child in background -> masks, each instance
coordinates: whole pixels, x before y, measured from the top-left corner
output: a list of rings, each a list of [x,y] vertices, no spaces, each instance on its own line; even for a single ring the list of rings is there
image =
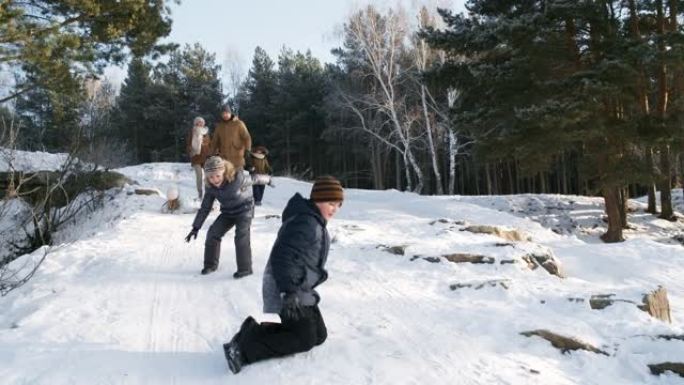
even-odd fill
[[[262,201],[266,184],[274,188],[270,174],[272,171],[271,167],[267,159],[268,151],[264,146],[257,146],[252,150],[250,157],[250,166],[249,170],[253,180],[253,193],[255,204],[256,206],[260,206]]]
[[[234,225],[236,228],[234,241],[236,253],[237,270],[232,276],[237,279],[252,274],[252,257],[250,239],[250,228],[254,210],[251,186],[251,178],[241,171],[237,171],[231,162],[224,160],[218,156],[212,156],[206,160],[204,168],[207,182],[206,191],[199,210],[192,225],[192,229],[185,239],[187,243],[197,238],[198,232],[212,208],[214,200],[219,200],[221,213],[208,230],[205,243],[204,264],[201,274],[205,275],[214,272],[218,267],[220,255],[220,247],[222,238]]]

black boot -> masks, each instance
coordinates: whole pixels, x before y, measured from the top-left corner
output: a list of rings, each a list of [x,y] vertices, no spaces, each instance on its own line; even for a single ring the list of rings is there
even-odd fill
[[[236,375],[241,370],[243,363],[242,355],[239,347],[237,341],[230,341],[232,342],[223,345],[224,353],[226,359],[230,370]]]
[[[242,343],[243,337],[248,336],[252,329],[258,325],[256,321],[252,316],[248,316],[243,322],[238,332],[234,336],[228,344],[237,343]]]
[[[253,274],[252,273],[251,269],[246,271],[236,271],[233,275],[234,278],[237,279]]]
[[[206,267],[202,269],[201,272],[202,275],[206,275],[211,273],[217,270],[217,268],[215,267]]]

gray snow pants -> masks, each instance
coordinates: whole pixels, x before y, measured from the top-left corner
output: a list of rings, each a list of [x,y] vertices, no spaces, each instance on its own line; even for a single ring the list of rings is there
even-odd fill
[[[236,254],[237,271],[241,272],[252,271],[252,258],[250,238],[250,228],[252,219],[250,213],[243,216],[235,217],[221,213],[208,230],[205,243],[204,264],[204,268],[216,269],[219,264],[221,239],[234,226],[236,227],[234,239]]]

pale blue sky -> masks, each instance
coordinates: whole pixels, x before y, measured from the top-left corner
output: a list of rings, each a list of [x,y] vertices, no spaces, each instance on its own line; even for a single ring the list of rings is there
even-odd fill
[[[417,9],[419,4],[425,4],[432,7],[441,6],[463,12],[463,0],[428,0],[424,1],[410,0],[294,0],[288,1],[274,0],[185,0],[180,4],[172,6],[173,27],[170,36],[166,39],[183,45],[198,42],[207,50],[216,54],[217,63],[224,66],[226,59],[229,55],[239,58],[245,72],[249,69],[255,47],[262,46],[275,61],[283,46],[304,52],[308,49],[323,62],[334,61],[329,50],[340,45],[341,38],[339,32],[348,15],[354,10],[368,3],[381,7],[402,3],[406,10]],[[109,69],[106,74],[115,83],[122,81],[125,76],[124,69]]]

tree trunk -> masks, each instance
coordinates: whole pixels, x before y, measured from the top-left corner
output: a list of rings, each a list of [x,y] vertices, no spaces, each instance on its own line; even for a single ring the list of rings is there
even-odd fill
[[[443,195],[442,179],[437,158],[437,154],[434,143],[431,120],[428,109],[425,86],[421,84],[421,99],[427,134],[428,142],[428,147],[433,169],[433,171],[435,178],[436,189],[437,195]]]
[[[628,222],[628,206],[629,192],[628,187],[625,187],[620,190],[620,213],[621,225],[623,229],[629,229]]]
[[[518,160],[515,159],[513,160],[515,169],[516,188],[516,192],[519,194],[524,192],[523,187],[522,177],[520,175],[520,171],[519,164]]]
[[[609,187],[604,187],[602,191],[604,199],[606,213],[608,217],[608,228],[607,232],[600,236],[602,240],[607,243],[621,242],[624,241],[621,222],[619,202],[620,190],[618,187],[611,186]]]
[[[479,165],[477,164],[473,161],[473,170],[475,193],[475,195],[480,195],[480,183],[479,176],[480,172],[479,169]]]
[[[454,189],[456,176],[456,160],[457,144],[457,140],[456,136],[450,128],[447,128],[449,141],[449,181],[448,192],[450,196],[455,193]]]
[[[661,176],[659,185],[661,205],[661,213],[660,218],[672,221],[677,220],[673,212],[671,190],[671,166],[669,146],[664,146],[661,150],[660,156],[661,166]]]
[[[290,153],[291,153],[290,148],[290,132],[289,127],[285,129],[286,159],[286,166],[287,174],[290,175],[292,174],[291,162]]]
[[[510,194],[514,194],[518,192],[515,189],[515,185],[513,173],[513,162],[509,161],[505,163],[507,164],[508,183],[508,190]]]
[[[484,168],[485,168],[486,186],[486,194],[488,195],[492,195],[492,186],[490,168],[488,163],[485,163]]]

